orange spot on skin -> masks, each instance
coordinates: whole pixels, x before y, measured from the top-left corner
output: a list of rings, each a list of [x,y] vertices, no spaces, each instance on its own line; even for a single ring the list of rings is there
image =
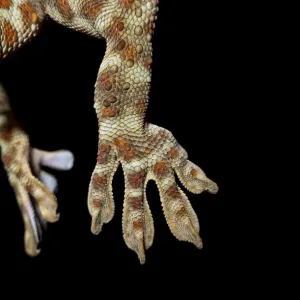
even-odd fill
[[[124,51],[122,52],[122,56],[125,60],[129,60],[130,59],[135,60],[136,56],[137,56],[137,52],[135,46],[131,45],[133,44],[128,44]]]
[[[198,173],[196,169],[192,169],[191,172],[191,176],[195,178],[196,176],[197,178]]]
[[[145,173],[146,172],[143,171],[139,172],[133,175],[129,175],[128,179],[129,181],[130,186],[134,188],[138,188],[142,186],[144,182],[145,178]]]
[[[148,155],[151,151],[151,149],[147,147],[145,150],[145,151]]]
[[[111,76],[109,70],[105,69],[107,70],[102,71],[99,77],[99,79],[100,83],[107,82],[105,81],[110,80]]]
[[[34,24],[37,23],[38,19],[38,17],[36,13],[32,13],[31,17],[32,21]]]
[[[102,204],[99,200],[93,200],[93,206],[99,208],[103,205]]]
[[[127,162],[133,161],[132,160],[135,156],[135,151],[134,153],[133,149],[131,149],[125,153],[124,158]]]
[[[168,173],[168,169],[167,164],[165,161],[161,161],[161,162],[156,163],[154,167],[154,173],[158,175],[166,175]]]
[[[178,188],[176,184],[173,184],[171,187],[170,186],[166,192],[167,196],[174,198],[176,198],[180,197],[180,193]]]
[[[181,207],[179,211],[176,212],[176,215],[180,218],[181,218],[187,215],[187,211],[186,211],[185,207]]]
[[[12,155],[4,154],[3,156],[2,154],[2,158],[3,164],[7,167],[9,167],[11,164],[13,160]]]
[[[8,9],[11,5],[12,4],[12,0],[0,0],[0,8],[4,9]]]
[[[115,82],[113,77],[109,69],[105,69],[107,70],[102,71],[99,77],[98,81],[101,87],[108,91],[112,89],[112,86],[114,83]]]
[[[130,197],[128,200],[130,208],[133,210],[137,210],[142,209],[143,205],[143,198],[141,197]]]
[[[108,91],[110,91],[112,88],[112,83],[109,81],[107,81],[103,83],[103,88]]]
[[[168,157],[171,159],[175,159],[178,155],[179,154],[178,150],[174,147],[172,147],[168,153]]]
[[[121,21],[119,21],[116,25],[117,32],[118,31],[123,31],[125,27],[124,23]]]
[[[118,112],[116,108],[112,107],[113,108],[104,108],[102,114],[103,117],[114,117],[116,116]]]
[[[127,162],[129,162],[135,157],[135,153],[128,140],[125,139],[121,137],[114,139],[114,143],[117,147],[120,153],[124,158]]]
[[[115,145],[120,148],[121,147],[128,143],[129,142],[125,139],[121,137],[119,137],[115,139],[114,142]]]
[[[148,32],[151,36],[153,34],[155,27],[155,23],[154,22],[150,22],[148,25]]]
[[[133,224],[134,229],[138,231],[141,230],[143,230],[143,222],[140,220],[136,220],[138,221],[134,221]]]
[[[160,137],[161,138],[164,140],[168,137],[168,134],[166,130],[160,130],[158,134]]]
[[[12,132],[9,130],[5,130],[2,132],[0,132],[0,138],[7,142],[11,141],[12,137]]]
[[[137,100],[135,103],[135,111],[138,113],[145,113],[146,109],[147,109],[146,102],[145,100]]]
[[[146,66],[149,70],[150,69],[153,61],[151,56],[148,56],[146,60]]]
[[[108,152],[111,148],[111,146],[106,144],[102,144],[100,148],[102,152]]]
[[[100,147],[100,150],[98,154],[97,161],[100,164],[106,164],[108,160],[109,154],[110,148],[111,150],[111,146],[104,144],[103,143]]]
[[[122,4],[127,8],[129,8],[134,2],[134,0],[121,0],[121,4]]]
[[[70,6],[68,1],[66,0],[56,0],[56,6],[61,15],[62,15],[69,20],[73,18],[73,13]]]
[[[90,20],[94,20],[100,13],[104,5],[103,3],[98,3],[94,1],[92,4],[90,1],[85,1],[83,5],[81,10],[81,14],[85,17]]]
[[[102,188],[106,186],[107,182],[107,181],[106,177],[101,177],[97,174],[94,174],[92,181],[94,187],[97,188]]]
[[[3,22],[3,34],[5,43],[9,46],[7,47],[12,47],[17,40],[18,40],[18,36],[17,31],[13,28],[11,24],[5,20]]]
[[[30,24],[32,23],[35,24],[38,22],[38,17],[34,9],[30,4],[26,3],[22,5],[21,4],[20,8],[23,19],[25,23]]]

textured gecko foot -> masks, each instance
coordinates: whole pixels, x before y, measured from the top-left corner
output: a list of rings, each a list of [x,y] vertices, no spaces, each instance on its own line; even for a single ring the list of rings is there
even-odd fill
[[[88,203],[90,213],[92,217],[92,232],[99,233],[103,224],[108,222],[112,219],[114,212],[114,207],[112,191],[112,179],[119,163],[121,162],[125,178],[125,197],[123,211],[123,229],[124,239],[128,247],[136,252],[141,263],[145,263],[145,251],[153,244],[154,232],[153,220],[146,197],[146,185],[149,180],[154,180],[158,187],[164,213],[169,227],[174,236],[179,240],[190,242],[202,249],[202,241],[199,235],[199,224],[198,219],[186,195],[178,186],[175,179],[175,171],[184,186],[190,191],[198,194],[205,190],[215,194],[219,189],[214,182],[207,178],[204,172],[197,166],[188,160],[187,153],[178,143],[170,132],[153,124],[148,124],[142,134],[136,135],[120,135],[116,132],[99,136],[101,141],[99,149],[98,160],[90,185]]]
[[[67,170],[71,168],[73,164],[73,155],[68,151],[47,152],[36,149],[30,149],[29,142],[26,134],[20,128],[15,128],[10,131],[4,131],[0,132],[1,157],[5,168],[7,170],[9,181],[15,192],[18,203],[23,217],[25,234],[24,235],[24,243],[26,253],[31,256],[36,256],[41,251],[38,249],[41,239],[42,229],[46,224],[46,222],[56,222],[59,217],[57,213],[57,204],[56,197],[51,193],[56,189],[57,183],[55,177],[48,173],[41,170],[42,166],[63,170]],[[30,157],[32,163],[33,169],[39,180],[32,174],[29,163]]]

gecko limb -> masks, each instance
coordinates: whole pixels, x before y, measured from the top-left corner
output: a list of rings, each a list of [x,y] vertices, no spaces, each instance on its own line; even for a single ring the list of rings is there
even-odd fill
[[[152,70],[152,40],[158,9],[159,0],[0,0],[0,61],[25,43],[38,32],[41,24],[46,16],[69,28],[106,40],[106,52],[101,64],[95,85],[94,106],[98,120],[99,132],[98,155],[96,165],[89,184],[88,207],[92,219],[91,231],[96,234],[100,233],[104,224],[110,221],[114,214],[114,204],[112,188],[112,180],[117,168],[121,164],[125,179],[125,194],[122,224],[124,240],[127,246],[137,253],[141,263],[145,262],[145,251],[152,245],[154,236],[154,224],[146,196],[146,188],[148,180],[154,180],[157,184],[165,217],[171,231],[177,239],[190,242],[200,248],[202,244],[198,219],[186,195],[178,186],[175,179],[175,173],[188,191],[198,194],[204,191],[215,193],[219,190],[217,185],[207,177],[203,171],[188,159],[188,155],[168,130],[146,122],[145,117],[148,105]],[[73,163],[70,154],[62,153],[51,154],[34,150],[33,167],[50,189],[32,175],[28,161],[30,147],[26,134],[14,125],[10,131],[3,130],[0,139],[2,150],[2,159],[18,198],[26,225],[28,252],[33,253],[36,245],[35,230],[30,218],[29,194],[33,197],[41,213],[41,217],[51,223],[57,220],[57,202],[51,191],[55,190],[56,181],[51,175],[40,171],[39,165],[57,166],[57,161],[53,157],[67,158],[63,168],[67,168]],[[5,115],[0,115],[0,123],[5,122]]]
[[[10,109],[7,96],[2,86],[0,86],[0,141],[1,159],[8,175],[8,179],[15,193],[24,223],[24,244],[26,253],[31,256],[35,256],[39,254],[39,246],[42,236],[42,229],[46,227],[47,222],[54,223],[60,218],[57,212],[57,200],[53,193],[57,186],[57,181],[55,177],[42,169],[43,166],[60,170],[68,170],[72,168],[74,159],[73,154],[69,151],[64,150],[49,152],[30,147],[29,139],[27,135],[15,120]]]
[[[192,192],[198,194],[204,191],[215,193],[219,190],[215,182],[209,179],[200,168],[188,160],[187,154],[169,131],[165,129],[152,124],[146,124],[144,134],[135,136],[122,136],[114,133],[102,137],[99,148],[97,164],[92,179],[89,192],[89,210],[93,218],[92,231],[99,234],[103,224],[108,222],[113,217],[113,200],[111,182],[117,167],[120,162],[124,171],[125,183],[125,196],[123,208],[123,236],[128,247],[136,252],[141,263],[145,263],[145,251],[153,244],[154,232],[153,220],[146,197],[146,185],[149,180],[154,180],[158,187],[165,218],[172,233],[178,240],[190,242],[202,249],[202,243],[199,233],[199,224],[198,219],[185,193],[178,186],[175,179],[175,172],[185,187]]]

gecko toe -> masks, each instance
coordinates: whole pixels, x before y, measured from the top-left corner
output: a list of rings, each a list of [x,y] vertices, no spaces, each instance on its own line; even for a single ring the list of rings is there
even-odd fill
[[[91,181],[89,186],[88,201],[88,206],[90,214],[92,218],[91,230],[93,234],[98,234],[101,232],[103,224],[107,223],[113,218],[114,212],[114,203],[112,189],[112,183],[113,177],[119,165],[113,152],[108,145],[102,144],[99,148],[97,163],[93,173]]]
[[[176,174],[177,174],[181,182],[189,191],[193,193],[198,194],[202,193],[203,191],[207,191],[213,194],[215,194],[218,192],[218,188],[217,184],[208,178],[201,168],[196,165],[190,161],[188,160],[184,160],[180,165],[175,167]]]

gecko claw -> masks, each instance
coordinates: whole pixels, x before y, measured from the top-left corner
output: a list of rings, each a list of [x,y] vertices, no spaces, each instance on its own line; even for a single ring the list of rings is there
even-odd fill
[[[102,216],[98,215],[96,217],[95,215],[92,219],[91,232],[95,235],[96,235],[100,234],[102,230],[102,226],[100,218]]]
[[[217,184],[215,182],[211,181],[207,183],[207,185],[206,190],[210,192],[212,194],[217,194],[219,190],[219,188]]]
[[[194,245],[199,249],[203,249],[203,244],[202,240],[199,235],[198,236],[194,242]]]

